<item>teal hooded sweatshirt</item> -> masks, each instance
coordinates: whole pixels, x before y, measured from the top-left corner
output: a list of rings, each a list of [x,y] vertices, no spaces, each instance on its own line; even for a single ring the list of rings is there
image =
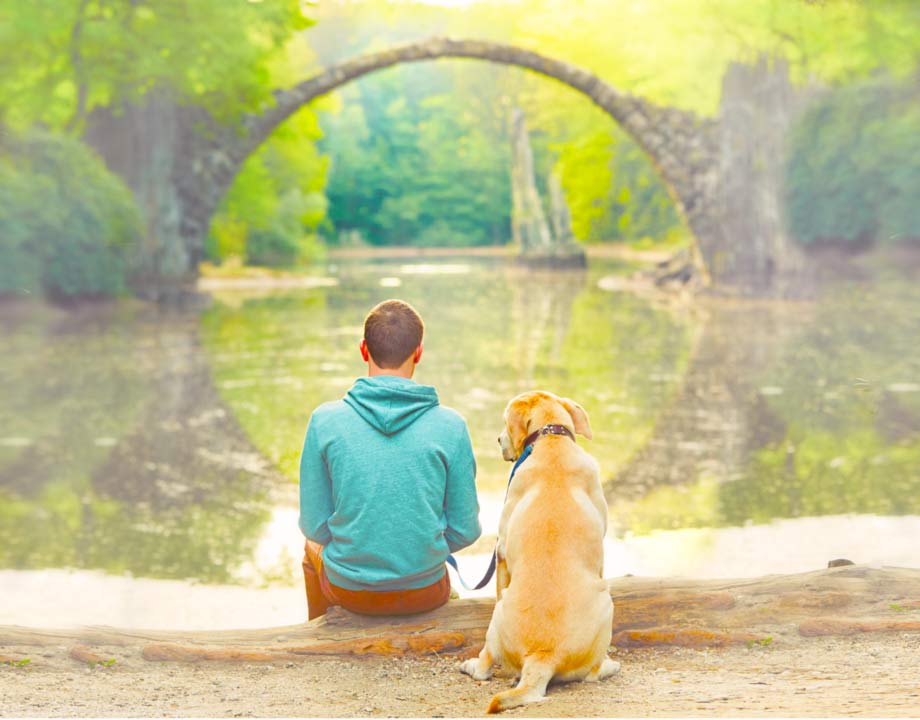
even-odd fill
[[[323,554],[325,572],[332,584],[346,589],[379,591],[418,588],[434,583],[444,575],[447,555],[473,543],[481,533],[475,484],[475,463],[466,422],[456,411],[440,405],[435,388],[396,376],[360,377],[342,400],[322,404],[313,412],[307,430],[300,465],[300,528],[307,538],[325,546]]]

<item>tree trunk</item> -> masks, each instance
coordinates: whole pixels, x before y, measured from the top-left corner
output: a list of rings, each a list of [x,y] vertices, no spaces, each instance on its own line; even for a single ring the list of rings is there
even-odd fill
[[[791,648],[813,636],[882,632],[920,632],[920,621],[903,611],[920,609],[920,570],[901,568],[873,569],[852,564],[808,573],[733,580],[699,580],[622,577],[609,582],[615,608],[611,642],[618,647],[665,646],[706,647],[759,643]],[[14,660],[29,648],[44,648],[43,657],[58,652],[85,663],[137,654],[149,661],[268,662],[314,656],[409,656],[456,653],[469,657],[481,648],[494,605],[490,599],[454,600],[434,611],[409,617],[367,617],[334,608],[326,615],[307,624],[267,629],[193,632],[123,630],[98,626],[70,631],[0,626],[0,655]]]
[[[88,117],[84,140],[101,155],[110,170],[121,177],[133,192],[146,224],[143,240],[135,253],[131,282],[137,293],[146,299],[159,300],[179,294],[194,281],[196,270],[192,251],[181,232],[185,210],[177,180],[179,171],[180,135],[184,130],[181,109],[164,94],[153,94],[144,106],[128,105],[117,115],[107,108],[97,109]]]

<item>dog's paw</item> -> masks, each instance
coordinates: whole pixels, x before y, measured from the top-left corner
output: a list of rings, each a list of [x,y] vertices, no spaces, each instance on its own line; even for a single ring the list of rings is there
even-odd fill
[[[490,680],[492,676],[491,666],[484,672],[480,670],[480,663],[478,658],[474,658],[462,662],[459,667],[459,671],[470,676],[476,680]]]
[[[620,668],[620,663],[609,658],[605,658],[602,662],[599,668],[590,673],[584,678],[585,682],[597,682],[607,678],[619,672]]]
[[[611,676],[619,672],[621,667],[620,662],[612,660],[608,656],[602,663],[598,673],[598,679],[602,680]]]

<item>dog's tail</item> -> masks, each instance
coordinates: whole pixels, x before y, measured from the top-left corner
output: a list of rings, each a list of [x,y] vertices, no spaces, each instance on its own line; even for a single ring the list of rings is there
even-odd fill
[[[511,708],[540,700],[544,697],[547,685],[554,675],[555,667],[547,656],[534,654],[526,657],[523,662],[520,682],[515,688],[497,694],[493,697],[487,710],[488,713],[496,713]]]

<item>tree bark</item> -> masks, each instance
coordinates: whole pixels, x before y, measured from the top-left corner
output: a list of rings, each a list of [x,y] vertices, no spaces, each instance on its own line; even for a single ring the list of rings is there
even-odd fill
[[[810,637],[875,632],[920,632],[916,611],[920,610],[920,569],[878,568],[851,565],[806,573],[735,580],[703,580],[623,577],[609,582],[616,610],[611,641],[617,648],[660,645],[706,647],[756,643],[793,647]],[[317,620],[301,625],[265,629],[194,632],[147,631],[94,627],[71,631],[45,630],[11,626],[0,627],[0,655],[13,656],[32,646],[73,654],[75,646],[79,657],[114,657],[138,654],[148,661],[268,662],[314,655],[353,656],[406,656],[454,653],[469,657],[480,649],[493,608],[492,599],[455,600],[432,612],[403,618],[359,616],[336,608]],[[104,653],[93,648],[112,648]]]
[[[184,113],[167,94],[152,93],[144,106],[128,105],[118,115],[107,108],[94,110],[87,119],[84,140],[99,152],[109,169],[121,177],[132,191],[144,218],[145,230],[142,242],[134,253],[131,282],[137,293],[146,299],[163,300],[181,294],[194,280],[203,245],[203,237],[191,243],[182,231],[183,221],[188,211],[181,193],[179,178],[182,164],[183,134],[190,132],[184,121]]]

